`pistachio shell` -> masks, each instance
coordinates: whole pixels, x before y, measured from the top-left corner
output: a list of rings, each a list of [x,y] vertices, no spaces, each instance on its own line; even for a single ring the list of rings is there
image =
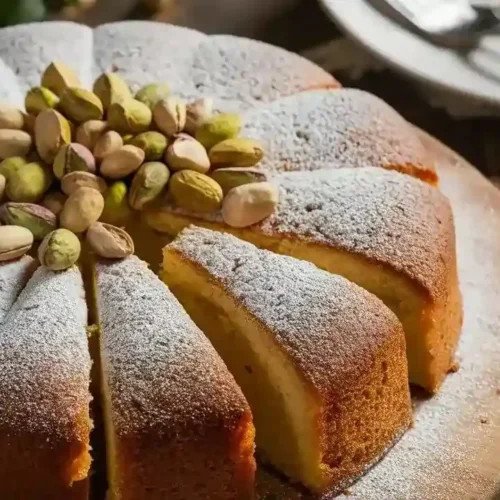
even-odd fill
[[[76,133],[75,141],[80,144],[81,144],[91,151],[93,151],[98,140],[108,129],[108,123],[104,121],[100,120],[90,120],[83,123],[77,128]]]
[[[41,87],[37,87],[30,89],[27,94],[25,100],[25,105],[27,112],[31,114],[36,115],[42,111],[47,109],[51,109],[56,108],[59,103],[59,99],[57,95],[47,88]]]
[[[75,171],[65,175],[61,180],[61,188],[64,193],[69,196],[74,192],[81,187],[87,187],[95,189],[102,194],[105,194],[107,190],[107,185],[104,179],[93,174],[93,173],[81,171]]]
[[[110,186],[105,196],[105,204],[103,212],[100,219],[101,221],[113,224],[119,224],[123,223],[128,219],[132,212],[129,206],[127,194],[128,190],[127,185],[122,181],[117,181]]]
[[[0,202],[4,201],[3,200],[6,186],[7,179],[1,173],[0,176]]]
[[[71,142],[71,131],[69,123],[61,114],[54,110],[50,109],[41,112],[37,117],[35,123],[35,135],[37,152],[45,162],[52,164],[57,153],[60,147]]]
[[[7,225],[3,226],[0,226],[0,262],[2,262],[15,259],[24,255],[30,250],[34,240],[33,235],[30,231],[23,227],[11,225]]]
[[[213,171],[209,176],[216,181],[222,188],[225,195],[232,189],[241,185],[259,182],[263,182],[267,181],[267,174],[262,170],[251,168],[223,168]]]
[[[122,229],[106,223],[96,222],[89,227],[86,237],[86,240],[90,248],[100,257],[112,259],[122,259],[134,253],[134,244],[132,239],[129,234]]]
[[[192,102],[187,105],[186,120],[184,130],[188,133],[194,136],[199,126],[201,125],[212,116],[213,108],[213,99],[208,97],[203,97]]]
[[[170,177],[170,172],[165,164],[158,162],[145,162],[136,173],[132,182],[129,197],[129,202],[132,207],[137,210],[142,210],[146,204],[158,198],[166,186]]]
[[[153,109],[157,102],[161,100],[165,99],[169,96],[170,92],[170,88],[168,84],[162,83],[154,83],[145,86],[140,89],[136,94],[135,99],[145,104],[151,109]]]
[[[105,157],[118,150],[123,146],[123,140],[121,136],[115,131],[110,130],[102,135],[97,141],[94,148],[94,156],[97,161],[102,161]]]
[[[152,120],[152,111],[144,104],[134,99],[130,99],[120,103],[115,103],[111,105],[108,111],[108,121],[111,128],[123,134],[136,134],[147,131],[151,124]]]
[[[35,132],[35,126],[36,116],[31,114],[25,113],[23,113],[23,130],[27,132],[31,135],[33,136]]]
[[[12,201],[29,203],[33,203],[41,199],[52,183],[53,177],[51,170],[45,166],[37,162],[33,162],[25,165],[11,173],[8,180],[6,189],[7,197]]]
[[[42,200],[41,205],[51,211],[54,215],[58,216],[62,210],[63,207],[67,199],[67,196],[59,191],[54,191],[46,194]]]
[[[145,154],[145,160],[147,161],[158,160],[162,158],[167,147],[168,141],[164,135],[158,132],[152,131],[144,132],[134,137],[129,143],[143,150]]]
[[[4,224],[21,226],[31,231],[35,240],[41,240],[50,232],[57,228],[57,223],[56,216],[49,210],[37,204],[8,202],[0,207],[0,218]]]
[[[231,190],[224,199],[222,206],[222,216],[225,223],[232,227],[238,228],[247,227],[259,222],[273,213],[277,206],[279,199],[279,191],[274,185],[268,182],[263,182],[259,183],[249,184],[242,185]]]
[[[0,174],[4,176],[8,180],[12,172],[17,170],[28,163],[26,159],[22,157],[11,157],[4,160],[0,163]]]
[[[145,156],[143,150],[131,145],[125,145],[118,150],[105,157],[101,164],[100,171],[103,176],[113,179],[118,179],[123,178],[131,174],[137,170],[143,162]]]
[[[45,237],[40,246],[38,252],[38,256],[41,264],[46,267],[54,271],[59,271],[67,269],[73,265],[78,261],[81,251],[81,245],[78,237],[69,230],[60,228],[50,233]]]
[[[59,61],[55,61],[50,63],[43,73],[41,82],[43,87],[45,87],[49,89],[57,95],[61,95],[66,88],[71,87],[80,87],[81,85],[77,76],[71,68]]]
[[[207,150],[209,150],[219,142],[236,137],[240,132],[242,124],[240,115],[234,114],[220,114],[212,117],[199,126],[196,132],[196,139],[204,145]]]
[[[24,125],[24,117],[22,111],[9,105],[5,103],[0,103],[0,129],[4,129],[19,130],[23,129]]]
[[[173,174],[168,186],[168,192],[169,196],[177,206],[196,213],[208,213],[213,212],[220,207],[223,197],[222,188],[211,178],[203,174],[189,170],[183,170]]]
[[[132,97],[129,87],[119,75],[115,73],[104,73],[95,81],[93,89],[94,93],[98,96],[106,110],[114,103],[122,102]]]
[[[101,193],[94,189],[87,187],[80,187],[69,196],[60,215],[60,226],[67,229],[75,233],[85,232],[91,225],[99,219],[103,211],[104,205],[104,199]]]
[[[0,132],[0,159],[4,159],[12,157],[28,155],[32,147],[32,139],[29,133],[19,130],[14,130],[2,129]]]
[[[68,118],[77,123],[82,123],[91,120],[102,120],[104,110],[103,105],[97,95],[85,89],[73,87],[69,87],[62,93],[60,101],[60,108]]]
[[[170,168],[175,171],[182,170],[191,170],[202,173],[206,173],[210,168],[210,161],[206,151],[202,144],[187,134],[180,134],[175,137],[174,142],[168,148],[165,157],[167,163]]]
[[[212,147],[209,152],[209,156],[212,168],[217,168],[226,166],[239,167],[251,167],[257,164],[262,158],[264,154],[264,150],[262,144],[255,140],[237,137],[239,138],[228,139],[221,142]]]
[[[169,137],[182,131],[185,125],[186,119],[186,105],[183,100],[175,97],[169,97],[165,99],[157,102],[153,110],[153,115],[154,121],[159,130]]]
[[[94,173],[96,170],[95,159],[91,152],[83,145],[76,143],[71,143],[61,147],[56,156],[53,165],[53,170],[57,179],[62,179],[67,173],[79,171]]]

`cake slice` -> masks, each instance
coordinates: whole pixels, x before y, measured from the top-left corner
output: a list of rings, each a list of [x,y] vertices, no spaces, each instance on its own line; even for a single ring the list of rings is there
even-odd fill
[[[272,173],[291,171],[310,171],[340,168],[356,168],[373,166],[396,170],[421,179],[431,184],[437,184],[438,179],[434,166],[434,161],[425,149],[413,127],[386,103],[372,94],[357,89],[341,89],[301,93],[246,111],[242,117],[244,125],[241,135],[260,141],[264,145],[265,155],[259,166]]]
[[[216,500],[252,499],[254,483],[254,431],[250,409],[241,391],[217,353],[165,285],[137,258],[130,256],[127,260],[96,264],[96,271],[100,332],[102,393],[107,445],[109,498],[115,500],[161,499],[178,500]]]
[[[396,313],[405,329],[410,381],[432,392],[438,390],[451,366],[462,323],[462,308],[458,281],[453,214],[448,199],[438,190],[410,176],[379,168],[365,168],[280,174],[273,180],[280,186],[280,202],[275,213],[260,223],[243,229],[234,229],[224,224],[219,215],[203,218],[168,205],[145,214],[145,220],[153,229],[175,235],[190,223],[232,233],[263,248],[312,262],[320,268],[345,277],[377,296]]]
[[[38,268],[0,326],[0,499],[73,500],[88,499],[88,475],[91,461],[89,439],[92,424],[89,415],[90,392],[89,387],[91,363],[87,342],[87,312],[81,275],[76,268],[57,273]]]
[[[317,492],[342,489],[378,460],[409,426],[411,417],[404,335],[400,323],[392,312],[378,299],[347,280],[318,269],[312,264],[259,249],[232,236],[199,228],[188,228],[164,250],[163,278],[194,320],[204,331],[226,363],[249,401],[255,419],[257,444],[266,459],[294,480]]]
[[[5,317],[21,291],[32,274],[36,266],[34,261],[30,256],[25,256],[20,259],[0,263],[0,326]]]

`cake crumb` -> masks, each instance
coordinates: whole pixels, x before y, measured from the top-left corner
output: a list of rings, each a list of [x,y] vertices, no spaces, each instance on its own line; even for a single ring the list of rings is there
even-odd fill
[[[448,371],[448,373],[457,373],[460,368],[460,363],[458,360],[454,360]]]
[[[480,418],[480,422],[483,424],[488,424],[489,422],[489,418],[488,418],[484,416],[483,416],[481,417]]]

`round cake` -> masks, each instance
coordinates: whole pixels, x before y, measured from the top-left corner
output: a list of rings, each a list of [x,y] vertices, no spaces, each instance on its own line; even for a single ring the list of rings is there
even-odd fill
[[[254,494],[255,453],[290,480],[319,494],[341,491],[383,456],[412,422],[408,382],[435,394],[452,366],[463,316],[458,282],[453,214],[448,200],[440,191],[434,160],[410,124],[378,98],[360,90],[343,89],[331,75],[301,57],[263,43],[226,35],[208,36],[192,30],[157,23],[129,22],[90,28],[69,23],[48,23],[3,29],[0,38],[0,243],[0,328],[3,334],[2,363],[5,400],[0,418],[4,438],[0,444],[0,496],[8,498],[88,498],[91,448],[106,449],[107,468],[97,456],[96,477],[106,469],[108,497],[117,500],[144,498],[201,499],[252,498]],[[84,284],[91,326],[87,345]],[[91,436],[91,412],[98,431]],[[41,266],[22,291],[38,262]],[[146,267],[158,272],[171,290]],[[20,426],[21,413],[29,427]],[[91,485],[99,496],[102,486]],[[20,475],[30,476],[21,486]]]

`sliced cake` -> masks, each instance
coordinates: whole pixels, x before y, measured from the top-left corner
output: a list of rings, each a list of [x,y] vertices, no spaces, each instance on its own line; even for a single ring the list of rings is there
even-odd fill
[[[89,439],[92,423],[89,416],[90,395],[89,390],[91,362],[87,342],[87,312],[81,274],[76,268],[57,273],[39,267],[8,313],[0,327],[0,499],[83,500],[88,498],[88,476],[91,461]]]
[[[162,499],[177,500],[216,500],[253,499],[254,466],[254,431],[250,409],[243,395],[217,353],[165,285],[137,258],[131,256],[127,260],[96,264],[100,329],[102,393],[107,439],[109,498],[115,500]]]
[[[242,136],[258,140],[264,145],[265,155],[259,166],[272,173],[291,171],[312,171],[326,169],[376,166],[399,171],[419,178],[431,184],[436,184],[438,180],[433,160],[424,147],[413,127],[392,108],[374,95],[355,89],[341,89],[332,91],[305,92],[281,99],[268,105],[250,109],[244,113]]]
[[[5,317],[17,298],[20,292],[32,274],[36,266],[34,261],[30,256],[25,256],[20,259],[4,262],[0,262],[0,326]]]
[[[294,480],[317,492],[342,489],[380,458],[410,425],[411,417],[404,335],[397,317],[378,299],[345,279],[320,270],[309,263],[263,250],[229,235],[198,228],[188,228],[164,250],[163,278],[194,320],[204,331],[226,363],[249,401],[255,419],[257,444],[265,459]]]
[[[294,172],[277,176],[274,181],[280,186],[280,202],[275,213],[260,223],[243,229],[234,229],[223,223],[219,216],[201,218],[168,205],[146,214],[146,221],[155,229],[174,235],[191,223],[232,233],[263,248],[313,262],[318,267],[343,276],[378,296],[396,313],[403,325],[406,335],[410,381],[432,392],[436,392],[452,364],[462,321],[461,297],[458,286],[454,223],[449,201],[440,191],[410,176],[378,168],[363,168],[313,172]]]

